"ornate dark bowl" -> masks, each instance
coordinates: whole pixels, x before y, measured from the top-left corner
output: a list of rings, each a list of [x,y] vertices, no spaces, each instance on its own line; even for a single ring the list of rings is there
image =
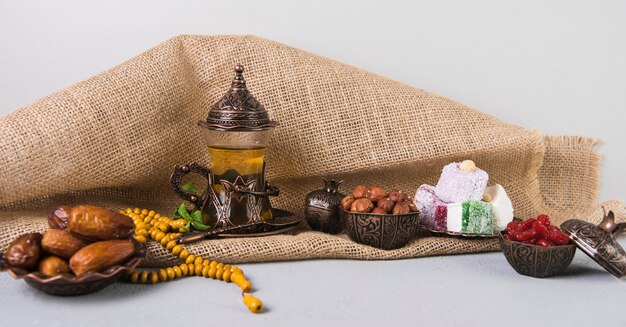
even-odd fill
[[[558,274],[565,270],[573,260],[577,247],[573,244],[559,246],[543,247],[504,239],[501,232],[499,237],[501,248],[508,262],[519,274],[539,278],[550,277]]]
[[[411,239],[418,226],[418,212],[406,214],[379,214],[350,212],[340,209],[341,218],[346,232],[350,239],[356,242],[378,248],[387,250],[399,248],[405,246]]]
[[[6,267],[6,263],[2,254],[0,260],[2,270],[6,270],[14,279],[23,279],[30,286],[48,294],[62,296],[68,296],[81,295],[95,292],[100,290],[111,284],[120,278],[127,271],[136,267],[140,261],[146,254],[146,247],[142,244],[136,243],[136,250],[133,256],[119,265],[112,266],[101,272],[91,272],[78,276],[70,274],[62,274],[51,277],[46,276],[38,272],[31,272],[24,269]]]

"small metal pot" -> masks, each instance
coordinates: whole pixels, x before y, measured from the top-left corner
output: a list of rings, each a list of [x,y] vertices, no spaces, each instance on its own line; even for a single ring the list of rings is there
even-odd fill
[[[308,225],[314,230],[332,234],[336,234],[342,231],[342,225],[340,220],[339,209],[340,203],[344,195],[338,192],[338,188],[342,181],[337,181],[333,179],[328,180],[323,178],[325,184],[324,188],[310,192],[305,199],[305,215]]]

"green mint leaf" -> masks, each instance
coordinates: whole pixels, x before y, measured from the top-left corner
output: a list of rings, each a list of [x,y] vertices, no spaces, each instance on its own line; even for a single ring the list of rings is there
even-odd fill
[[[209,229],[210,227],[210,226],[202,224],[202,223],[195,221],[191,221],[191,225],[196,229],[201,231],[205,231]]]
[[[177,212],[180,216],[180,217],[185,219],[189,221],[192,221],[192,219],[187,210],[184,204],[184,203],[178,207]]]
[[[182,189],[188,192],[192,193],[197,194],[197,189],[193,181],[191,181],[181,186]]]
[[[205,222],[203,221],[202,212],[199,210],[195,210],[191,215],[193,221],[197,221],[197,222],[201,223]]]

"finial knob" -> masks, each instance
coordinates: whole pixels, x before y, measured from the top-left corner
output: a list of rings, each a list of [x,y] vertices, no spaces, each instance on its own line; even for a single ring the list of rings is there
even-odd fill
[[[235,72],[238,74],[242,74],[244,72],[244,68],[243,65],[237,64],[234,68]]]

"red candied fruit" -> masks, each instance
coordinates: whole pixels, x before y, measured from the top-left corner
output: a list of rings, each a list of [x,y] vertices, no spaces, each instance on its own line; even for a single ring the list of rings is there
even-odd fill
[[[565,234],[559,231],[553,231],[555,232],[550,232],[548,239],[557,245],[565,245],[569,243],[569,237]]]
[[[533,218],[530,218],[522,223],[520,227],[521,231],[524,231],[530,229],[535,221],[537,220]]]
[[[544,247],[547,247],[551,245],[549,241],[545,239],[540,239],[542,240],[537,241],[536,245]]]
[[[561,231],[559,227],[552,225],[547,215],[540,215],[536,218],[531,218],[523,222],[513,221],[508,224],[507,227],[506,233],[503,234],[503,239],[515,241],[546,247],[556,245],[565,245],[569,243],[569,237]]]
[[[549,216],[542,214],[537,217],[537,221],[538,221],[542,224],[547,227],[551,225],[551,223],[549,219]]]
[[[542,238],[547,238],[549,233],[548,228],[540,221],[538,220],[533,223],[532,228],[536,233],[536,234]]]
[[[513,232],[521,225],[521,223],[517,221],[512,221],[507,224],[507,233],[511,234]]]

